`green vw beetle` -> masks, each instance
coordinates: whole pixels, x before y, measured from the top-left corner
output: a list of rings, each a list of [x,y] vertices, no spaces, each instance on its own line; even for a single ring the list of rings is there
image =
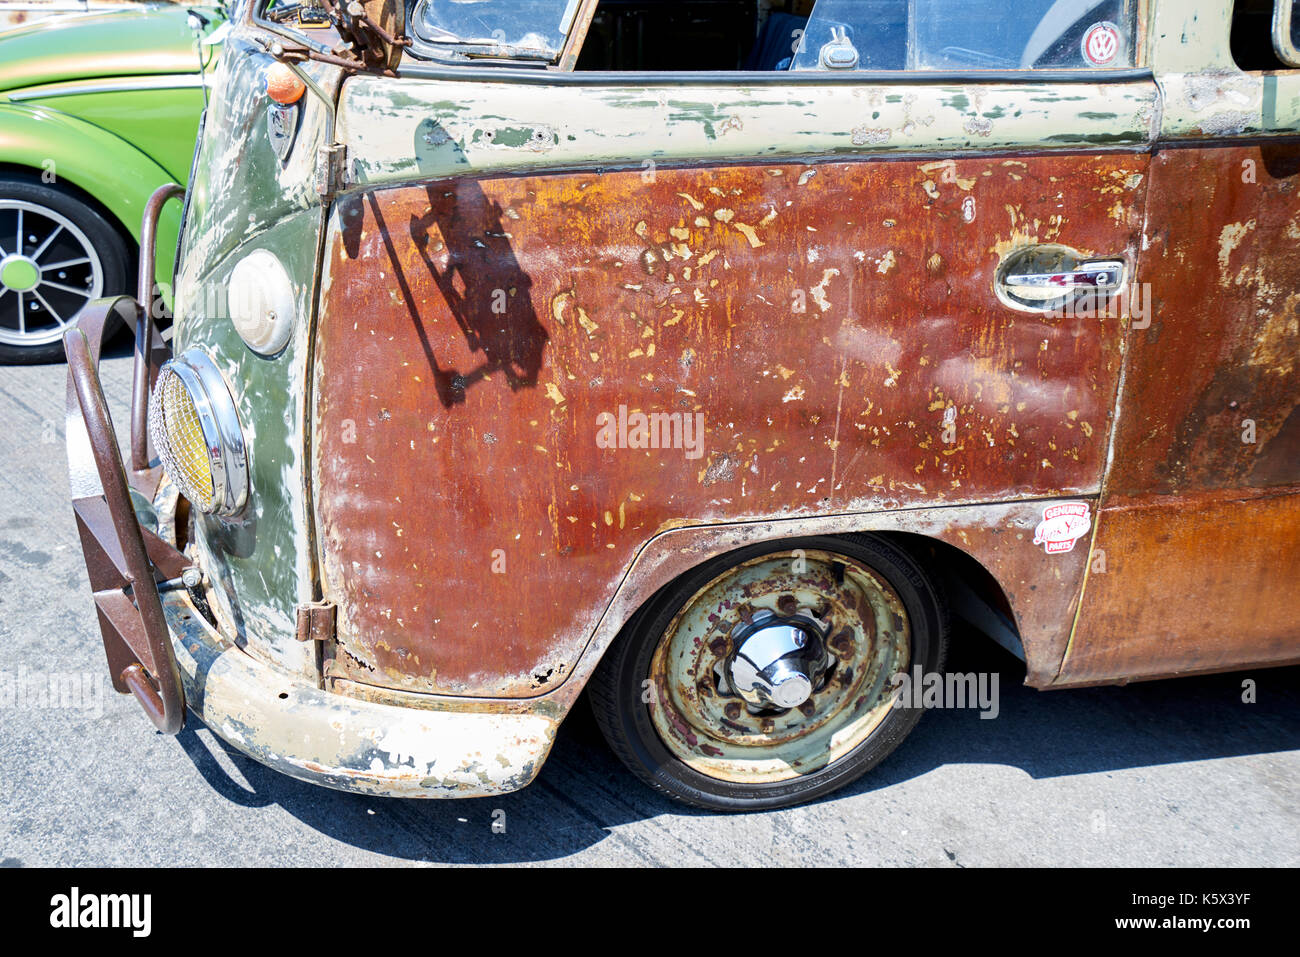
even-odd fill
[[[205,100],[204,73],[214,67],[225,17],[219,9],[156,3],[51,20],[0,33],[0,363],[36,362],[62,359],[61,336],[94,297],[123,294],[132,284],[143,209],[150,194],[160,185],[187,176]],[[159,266],[167,273],[174,255],[180,216],[172,209],[160,224]]]

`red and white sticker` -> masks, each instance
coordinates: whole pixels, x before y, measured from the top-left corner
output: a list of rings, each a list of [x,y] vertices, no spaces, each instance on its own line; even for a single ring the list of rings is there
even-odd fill
[[[1119,56],[1122,46],[1122,38],[1118,25],[1109,21],[1102,21],[1089,26],[1082,39],[1082,55],[1086,62],[1095,67],[1104,67],[1115,63]]]
[[[1043,546],[1047,555],[1071,552],[1077,541],[1087,533],[1091,526],[1088,503],[1070,502],[1044,507],[1043,518],[1036,528],[1033,544]]]

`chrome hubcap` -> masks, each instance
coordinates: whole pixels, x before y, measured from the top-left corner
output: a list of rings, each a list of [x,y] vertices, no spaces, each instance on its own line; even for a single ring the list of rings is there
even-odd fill
[[[0,199],[0,343],[21,346],[36,346],[58,341],[67,327],[72,326],[85,306],[104,291],[101,261],[88,238],[71,220],[54,210],[21,200]]]
[[[816,613],[806,610],[792,617],[784,617],[764,608],[753,613],[750,620],[733,635],[734,650],[724,664],[717,665],[720,694],[737,694],[754,714],[770,709],[785,710],[798,707],[808,700],[821,685],[835,658],[826,649],[826,638],[831,624],[816,620]]]

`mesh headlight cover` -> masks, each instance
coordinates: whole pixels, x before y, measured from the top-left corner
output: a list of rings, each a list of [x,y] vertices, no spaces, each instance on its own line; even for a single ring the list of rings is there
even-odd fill
[[[242,507],[247,497],[247,467],[244,441],[233,399],[213,361],[201,350],[189,350],[162,366],[150,401],[149,418],[150,436],[165,472],[187,499],[202,512],[230,514]]]

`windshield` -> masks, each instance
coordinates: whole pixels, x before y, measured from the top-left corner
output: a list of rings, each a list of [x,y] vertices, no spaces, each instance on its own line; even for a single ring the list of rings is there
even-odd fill
[[[579,5],[579,0],[419,0],[412,17],[414,32],[422,40],[431,43],[491,48],[487,52],[552,60],[559,56]]]

